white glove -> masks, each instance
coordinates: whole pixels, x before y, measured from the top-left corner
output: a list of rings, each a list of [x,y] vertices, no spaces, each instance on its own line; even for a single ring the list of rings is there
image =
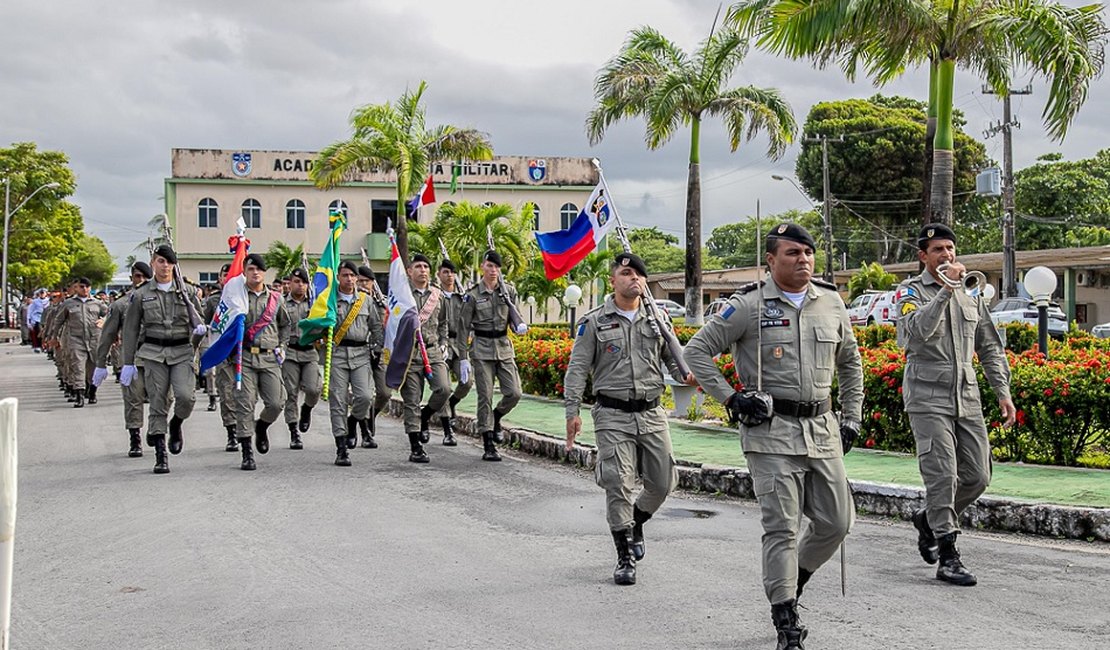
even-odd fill
[[[459,367],[459,377],[460,381],[464,383],[468,383],[470,377],[471,369],[471,363],[467,360],[461,360]]]
[[[202,336],[206,334],[208,330],[207,325],[202,323],[196,326],[193,331],[193,335],[198,336]]]
[[[281,365],[284,363],[286,357],[283,348],[279,347],[274,348],[273,352],[278,364]]]
[[[94,387],[99,387],[106,378],[109,372],[104,368],[96,367],[93,373],[91,382]]]
[[[120,381],[122,386],[129,387],[137,374],[137,368],[133,365],[126,365],[121,368]]]
[[[515,333],[518,335],[523,335],[527,333],[528,329],[528,325],[524,323],[520,323],[515,329]]]

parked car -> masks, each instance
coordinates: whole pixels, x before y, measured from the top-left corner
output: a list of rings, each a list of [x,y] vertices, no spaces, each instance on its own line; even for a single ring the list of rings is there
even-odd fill
[[[705,310],[704,317],[708,318],[722,311],[728,303],[728,299],[723,298],[719,298],[712,301]]]
[[[664,299],[656,299],[655,302],[670,318],[678,318],[685,317],[686,313],[686,308],[680,304],[672,300]]]
[[[874,302],[882,292],[869,290],[856,297],[848,307],[849,318],[852,325],[862,326],[867,324],[867,318],[870,313]]]
[[[1094,326],[1091,331],[1092,335],[1098,338],[1110,338],[1110,322],[1105,323]]]
[[[870,310],[864,320],[865,325],[881,324],[894,325],[897,318],[897,314],[895,308],[895,291],[886,291],[878,294],[872,302]]]
[[[1010,322],[1023,322],[1036,327],[1038,323],[1038,310],[1035,303],[1026,298],[1015,297],[1001,299],[991,310],[991,319],[995,326]],[[1050,335],[1061,339],[1067,331],[1068,325],[1066,316],[1057,304],[1053,303],[1048,308],[1048,330]]]

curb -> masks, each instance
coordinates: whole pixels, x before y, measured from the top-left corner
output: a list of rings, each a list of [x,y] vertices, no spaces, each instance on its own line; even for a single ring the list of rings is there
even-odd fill
[[[1087,508],[1036,503],[985,496],[980,498],[962,514],[961,524],[965,527],[1080,540],[1110,542],[1110,508]],[[908,523],[914,511],[922,507],[924,502],[924,490],[920,488],[864,481],[849,480],[858,513],[900,518]],[[679,487],[686,490],[712,493],[751,501],[755,501],[750,474],[742,468],[696,464],[678,460]],[[595,465],[596,448],[578,445],[568,453],[563,439],[525,428],[504,428],[506,445],[536,456],[589,469]],[[473,416],[459,414],[456,418],[455,433],[477,438]],[[390,415],[400,418],[403,406],[399,398],[392,398],[388,410]]]

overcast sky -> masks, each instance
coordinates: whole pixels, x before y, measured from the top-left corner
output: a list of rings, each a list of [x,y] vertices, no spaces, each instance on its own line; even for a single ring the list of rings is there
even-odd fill
[[[77,196],[88,231],[101,237],[120,260],[146,237],[145,222],[162,211],[163,179],[170,174],[170,148],[315,150],[349,134],[347,118],[354,107],[391,100],[425,79],[429,122],[475,127],[490,134],[497,154],[535,156],[598,156],[603,162],[619,212],[632,225],[656,225],[681,237],[689,140],[687,130],[658,152],[644,148],[642,121],[615,125],[599,146],[588,147],[583,122],[592,105],[595,71],[617,52],[630,29],[650,24],[690,51],[707,35],[719,2],[704,0],[562,0],[544,3],[498,0],[407,2],[368,0],[193,0],[184,3],[153,0],[7,0],[0,4],[0,97],[0,144],[34,140],[40,148],[65,151],[78,178]],[[719,124],[711,122],[701,132],[704,232],[752,213],[758,198],[765,214],[810,205],[790,184],[770,180],[770,173],[793,174],[797,145],[775,163],[765,158],[766,140],[760,137],[731,155]],[[1034,95],[1014,99],[1014,111],[1021,124],[1014,143],[1015,168],[1029,165],[1043,152],[1060,151],[1069,159],[1089,157],[1109,141],[1110,83],[1104,78],[1093,84],[1088,101],[1062,144],[1047,140],[1040,120],[1046,85],[1034,81]],[[816,71],[810,65],[752,52],[732,80],[732,84],[777,87],[784,93],[801,125],[814,102],[874,95],[876,89],[866,82],[848,83],[838,70]],[[967,115],[970,133],[981,139],[984,126],[1001,118],[1001,102],[980,92],[980,81],[962,73],[957,79],[954,104]],[[927,75],[912,72],[881,92],[926,99]],[[989,156],[1001,160],[1001,138],[985,140]]]

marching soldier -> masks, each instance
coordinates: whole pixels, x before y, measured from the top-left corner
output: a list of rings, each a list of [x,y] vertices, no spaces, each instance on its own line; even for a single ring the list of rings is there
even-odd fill
[[[232,362],[225,361],[210,369],[214,379],[215,391],[218,399],[221,421],[225,429],[227,437],[225,451],[230,452],[240,451],[236,430],[236,418],[234,410],[234,366]],[[204,322],[211,323],[222,297],[222,288],[226,282],[230,267],[230,263],[226,263],[220,270],[217,287],[207,297],[203,314]]]
[[[403,422],[410,444],[410,462],[426,463],[430,460],[422,446],[430,440],[429,419],[447,403],[450,393],[448,373],[443,357],[442,347],[448,343],[448,325],[443,294],[439,289],[430,285],[431,266],[428,257],[418,253],[413,256],[408,272],[410,285],[418,312],[420,335],[413,343],[411,362],[400,389],[404,407]],[[426,378],[430,385],[432,393],[425,407],[420,405]],[[430,378],[425,377],[425,356],[432,373]],[[395,349],[394,354],[404,351]]]
[[[376,434],[376,416],[388,406],[393,391],[385,384],[386,364],[382,362],[384,338],[371,343],[371,368],[375,388],[374,399],[368,418],[359,422],[362,432],[362,448],[377,448],[378,445],[374,438]],[[376,285],[375,275],[370,267],[364,265],[357,268],[357,283],[359,291],[367,294],[372,300],[380,321],[384,322],[387,307],[384,297]]]
[[[93,376],[93,384],[98,387],[107,377],[107,361],[110,349],[118,347],[116,343],[134,294],[134,289],[140,286],[151,278],[153,273],[149,265],[141,260],[132,264],[131,273],[132,290],[112,303],[105,318],[96,353],[96,369]],[[143,423],[145,394],[143,376],[142,359],[135,359],[136,372],[130,386],[122,386],[125,427],[129,434],[129,457],[139,457],[143,455],[142,448],[141,431]]]
[[[812,278],[815,244],[811,235],[799,225],[782,223],[768,233],[766,260],[770,267],[770,281],[749,284],[733,295],[724,310],[713,318],[688,342],[683,355],[703,389],[727,407],[732,419],[740,421],[741,443],[762,513],[763,539],[763,581],[778,636],[778,649],[801,648],[808,630],[798,622],[797,599],[809,578],[832,556],[848,533],[854,519],[854,505],[842,458],[851,449],[860,428],[863,389],[861,360],[846,309],[834,286]],[[717,369],[713,357],[731,350],[744,391],[735,391]],[[839,422],[832,410],[831,385],[836,372],[842,413]],[[800,531],[802,512],[809,520],[804,532]],[[762,366],[762,391],[750,390],[759,385]]]
[[[300,330],[294,327],[286,345],[287,351],[282,370],[287,396],[285,408],[285,418],[290,434],[290,449],[303,449],[300,433],[310,430],[312,410],[319,400],[322,390],[322,384],[317,353],[313,345],[300,345]],[[309,279],[307,271],[297,267],[290,276],[290,292],[285,302],[285,307],[292,323],[296,323],[308,316],[312,302],[308,295]],[[298,410],[298,395],[304,392],[304,402]]]
[[[242,452],[241,470],[256,470],[251,438],[253,433],[259,454],[266,454],[269,450],[268,428],[281,415],[286,399],[281,366],[284,360],[283,342],[289,339],[291,324],[280,290],[268,287],[265,281],[266,264],[260,254],[246,255],[243,271],[247,290],[248,305],[242,349],[241,388],[233,391],[237,435]],[[262,412],[255,419],[255,404],[260,398],[263,403]]]
[[[96,352],[102,320],[107,314],[109,308],[103,302],[90,295],[90,279],[82,277],[73,282],[76,288],[74,295],[64,301],[57,314],[54,326],[59,338],[65,340],[65,350],[68,358],[64,367],[65,381],[72,388],[75,397],[74,408],[83,408],[87,394],[90,405],[97,403],[96,388],[91,381],[95,366]]]
[[[442,293],[448,328],[448,340],[446,348],[446,362],[451,371],[459,381],[448,400],[448,405],[439,411],[439,415],[444,434],[443,446],[456,446],[457,443],[453,435],[452,422],[456,416],[455,409],[457,405],[469,392],[473,384],[473,377],[467,377],[465,382],[461,379],[460,366],[462,358],[461,349],[464,344],[459,338],[461,315],[463,304],[463,294],[457,285],[456,266],[447,258],[441,261],[437,275]]]
[[[502,298],[499,287],[502,258],[496,251],[487,250],[480,267],[483,276],[464,296],[459,338],[462,343],[462,359],[460,363],[460,380],[468,382],[472,367],[477,391],[477,418],[484,445],[483,461],[501,461],[495,442],[502,442],[501,419],[513,409],[521,397],[521,389],[513,345],[507,334],[509,322],[509,306]],[[495,376],[500,386],[502,398],[496,407],[491,409]],[[505,282],[507,295],[514,306],[517,298],[515,288]]]
[[[578,321],[576,335],[564,381],[566,413],[566,448],[570,451],[581,428],[580,407],[588,376],[593,374],[593,392],[596,402],[592,410],[598,453],[596,481],[606,491],[607,519],[617,550],[617,565],[613,576],[617,585],[631,585],[636,583],[635,563],[645,556],[643,527],[678,483],[666,414],[659,401],[665,387],[662,365],[666,364],[673,377],[690,385],[697,385],[692,375],[683,378],[655,323],[645,311],[641,298],[648,273],[644,262],[632,253],[621,253],[614,258],[611,273],[613,295]],[[637,474],[642,475],[643,489],[634,503],[633,496]]]
[[[956,235],[944,224],[927,224],[918,235],[919,255],[925,271],[899,285],[897,333],[899,345],[906,349],[906,363],[903,382],[903,399],[916,443],[920,471],[926,491],[925,508],[913,514],[913,522],[918,531],[918,550],[928,564],[938,564],[937,579],[961,586],[975,586],[977,578],[962,565],[956,542],[960,514],[986,490],[991,476],[991,452],[972,358],[977,353],[985,375],[995,393],[1006,426],[1013,425],[1017,412],[1010,395],[1010,370],[1001,340],[991,321],[985,300],[968,296],[962,289],[963,265],[956,261]],[[938,267],[949,264],[943,272]]]
[[[168,451],[175,456],[183,450],[182,422],[191,415],[195,402],[195,379],[194,352],[190,336],[203,336],[207,329],[202,323],[192,327],[186,302],[191,300],[194,308],[200,309],[194,294],[181,292],[175,286],[173,273],[178,258],[171,246],[164,244],[155,249],[152,259],[153,279],[134,290],[131,307],[127,309],[122,332],[123,339],[121,382],[122,386],[130,386],[137,375],[136,361],[141,360],[144,366],[144,386],[149,403],[147,442],[156,452],[155,474],[169,473],[166,438],[170,396],[172,390],[174,414],[168,423],[169,442]]]

